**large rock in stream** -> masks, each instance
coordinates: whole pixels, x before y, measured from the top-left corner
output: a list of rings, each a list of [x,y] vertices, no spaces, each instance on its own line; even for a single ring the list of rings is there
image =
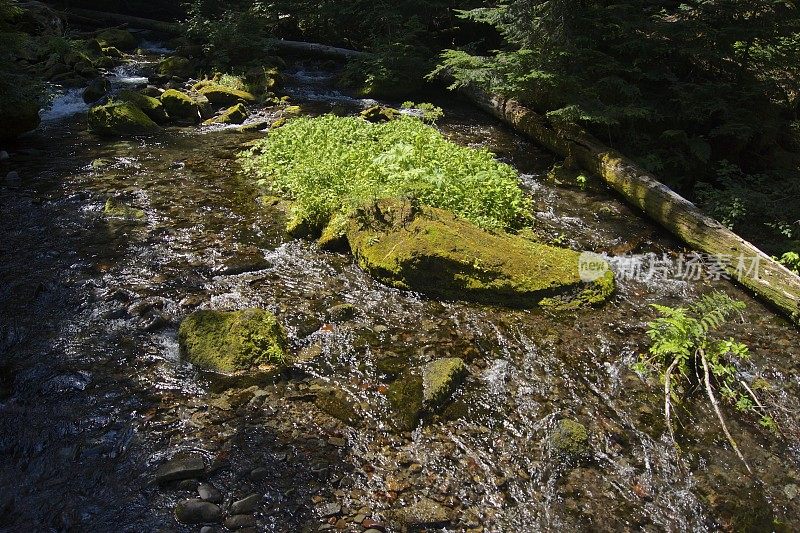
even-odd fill
[[[360,267],[384,283],[393,287],[446,297],[521,307],[595,304],[605,301],[614,291],[613,273],[608,268],[596,279],[587,283],[582,280],[579,270],[580,252],[539,243],[517,235],[488,232],[445,210],[417,205],[408,200],[384,199],[355,211],[345,231],[351,249]]]
[[[288,357],[286,333],[273,314],[265,310],[256,308],[230,312],[203,310],[194,312],[181,323],[178,334],[182,354],[189,361],[201,368],[224,373],[232,373],[273,369],[284,362]]]
[[[111,102],[107,104],[93,107],[88,114],[89,130],[99,135],[108,136],[135,135],[148,133],[159,130],[159,126],[139,108],[130,102]]]

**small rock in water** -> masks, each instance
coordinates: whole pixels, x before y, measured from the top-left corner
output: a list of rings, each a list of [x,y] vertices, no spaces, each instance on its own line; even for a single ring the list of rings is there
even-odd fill
[[[10,158],[9,154],[7,151],[3,150],[4,151],[0,151],[0,162],[5,162],[9,160]]]
[[[341,505],[334,503],[330,503],[321,506],[317,508],[319,513],[322,518],[326,518],[334,516],[341,514]]]
[[[218,522],[222,515],[222,510],[218,505],[197,499],[190,499],[179,502],[175,509],[175,515],[177,520],[182,523],[189,524],[197,524]]]
[[[455,390],[463,380],[467,373],[467,368],[463,360],[458,358],[444,358],[433,361],[425,366],[423,370],[423,400],[426,407],[430,408],[434,408],[447,401]]]
[[[16,182],[20,181],[20,177],[17,171],[11,171],[6,175],[5,180],[8,182]]]
[[[230,513],[234,515],[242,515],[251,513],[255,511],[261,499],[260,494],[252,494],[231,504]]]
[[[784,492],[788,499],[792,500],[797,496],[798,492],[798,486],[795,484],[787,484],[784,488]]]
[[[254,481],[260,481],[265,479],[269,476],[269,472],[266,468],[260,467],[252,470],[249,475],[250,479]]]
[[[205,526],[200,529],[200,533],[217,533],[221,530],[217,527],[211,526]]]
[[[330,307],[327,311],[329,319],[332,323],[343,322],[352,319],[356,314],[356,308],[351,304],[344,303]]]
[[[554,452],[563,458],[573,460],[579,459],[589,455],[588,434],[585,426],[576,421],[568,419],[563,419],[558,422],[557,426],[550,437],[550,444]]]
[[[209,483],[201,483],[197,488],[200,499],[213,503],[218,504],[222,502],[223,496],[221,492]]]
[[[205,470],[205,462],[203,457],[198,454],[179,454],[157,468],[155,475],[157,483],[166,483],[172,481],[188,479],[202,475]]]
[[[452,511],[438,503],[427,498],[423,498],[415,503],[392,512],[391,515],[400,522],[411,528],[427,528],[441,526],[446,524],[452,520]]]
[[[239,514],[237,515],[232,515],[225,519],[224,524],[227,529],[232,530],[236,530],[248,527],[255,527],[256,523],[256,520],[254,516],[245,514]]]

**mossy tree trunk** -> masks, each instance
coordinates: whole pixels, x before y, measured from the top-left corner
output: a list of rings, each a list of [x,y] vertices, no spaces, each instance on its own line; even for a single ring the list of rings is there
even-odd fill
[[[543,116],[527,108],[517,101],[489,94],[474,88],[465,88],[463,93],[478,106],[510,125],[520,132],[586,170],[601,177],[605,183],[689,246],[702,252],[725,259],[726,271],[733,278],[785,313],[796,324],[800,324],[800,278],[792,272],[715,220],[703,214],[696,206],[661,183],[651,174],[629,159],[579,129],[559,129]]]

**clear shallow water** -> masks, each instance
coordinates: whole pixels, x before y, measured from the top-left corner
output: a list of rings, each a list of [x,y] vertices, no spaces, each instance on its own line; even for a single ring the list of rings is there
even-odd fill
[[[726,281],[679,282],[621,279],[616,297],[602,309],[559,315],[434,300],[385,288],[360,271],[347,255],[322,252],[310,243],[287,240],[276,213],[256,205],[257,194],[239,175],[234,153],[255,136],[195,129],[173,129],[151,138],[105,141],[87,134],[80,114],[26,139],[11,156],[22,181],[0,187],[3,262],[0,268],[0,425],[0,448],[7,459],[0,470],[0,527],[12,530],[194,530],[177,524],[171,514],[177,500],[193,496],[192,490],[160,489],[151,483],[154,468],[179,450],[200,452],[214,469],[209,478],[231,501],[255,491],[265,496],[256,518],[262,531],[295,531],[320,525],[319,505],[336,501],[349,517],[365,506],[375,517],[424,495],[454,510],[453,532],[481,526],[487,531],[544,530],[715,530],[748,517],[757,528],[776,518],[796,531],[800,500],[787,496],[798,483],[798,332],[769,310]],[[654,316],[649,303],[678,305],[714,287],[749,302],[743,321],[729,330],[752,347],[753,370],[774,383],[773,401],[786,437],[778,440],[729,411],[729,423],[756,474],[752,479],[727,445],[704,401],[688,402],[679,460],[665,437],[658,383],[644,383],[628,367],[646,347],[645,323]],[[679,253],[680,247],[611,194],[551,185],[544,177],[552,157],[471,108],[447,100],[441,130],[460,144],[487,147],[518,169],[536,204],[536,232],[574,247],[646,262],[645,253]],[[181,318],[196,306],[225,309],[261,306],[273,310],[287,325],[295,351],[315,348],[323,355],[295,370],[289,378],[264,387],[264,405],[227,409],[212,380],[179,360],[175,331]],[[466,359],[471,374],[446,415],[411,433],[394,433],[387,422],[386,376],[378,370],[378,360],[395,355],[416,365],[444,355]],[[578,467],[565,467],[549,450],[548,437],[561,417],[578,419],[589,429],[593,459]],[[337,93],[303,101],[304,89],[324,96],[326,74],[304,64],[305,79],[286,91],[309,112],[357,112],[362,102],[343,108]],[[356,404],[360,422],[351,428],[317,409],[309,400],[316,389],[335,386]],[[105,219],[101,209],[109,196],[146,211],[144,224]],[[349,301],[359,310],[354,320],[334,325],[324,323],[328,306]],[[256,467],[269,472],[262,480],[250,475]],[[109,161],[102,169],[89,165],[97,157]],[[121,77],[137,78],[135,68]]]

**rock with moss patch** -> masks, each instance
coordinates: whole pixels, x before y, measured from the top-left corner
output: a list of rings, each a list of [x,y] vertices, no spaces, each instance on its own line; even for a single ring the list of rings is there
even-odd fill
[[[119,93],[116,98],[120,101],[130,102],[141,110],[156,123],[161,124],[165,124],[168,120],[166,109],[162,102],[158,99],[141,93],[136,91],[126,90]]]
[[[89,83],[89,84],[84,91],[82,97],[85,103],[90,104],[96,102],[105,96],[110,91],[110,83],[108,79],[104,78],[98,78]]]
[[[138,222],[146,219],[146,215],[144,211],[127,205],[109,197],[104,206],[103,212],[106,217]]]
[[[89,129],[96,134],[106,136],[135,135],[148,133],[159,130],[159,126],[139,108],[130,102],[111,102],[104,105],[93,107],[89,112],[88,119]]]
[[[194,63],[188,58],[177,56],[170,56],[161,61],[158,66],[158,71],[160,75],[169,77],[188,78],[194,75],[195,69]]]
[[[461,358],[441,358],[433,361],[424,366],[422,371],[423,385],[423,406],[429,410],[437,408],[446,402],[457,388],[461,384],[468,373],[466,365]]]
[[[532,307],[551,297],[577,298],[587,289],[592,290],[592,303],[598,303],[613,293],[613,273],[599,281],[584,283],[579,274],[580,253],[539,243],[515,235],[485,231],[445,210],[416,205],[410,201],[386,199],[356,210],[351,217],[347,232],[348,241],[360,267],[388,285],[402,289],[413,290],[454,299],[461,299],[523,307]],[[598,289],[598,283],[606,284]]]
[[[199,121],[200,117],[200,110],[197,102],[190,95],[175,89],[170,89],[161,94],[160,100],[170,118],[183,122],[195,123]]]
[[[331,307],[327,310],[328,319],[334,323],[347,321],[355,317],[357,310],[354,305],[347,303],[341,303],[343,304],[338,304]]]
[[[199,90],[200,94],[206,97],[212,104],[222,106],[233,106],[239,103],[248,103],[253,102],[257,99],[251,93],[219,85],[207,85]]]
[[[373,123],[386,122],[397,118],[401,115],[399,111],[393,108],[379,105],[376,105],[364,110],[360,114],[361,117],[366,120]]]
[[[392,412],[392,421],[395,427],[402,431],[412,431],[418,424],[423,414],[423,378],[417,371],[410,370],[405,372],[388,386],[387,395]]]
[[[239,103],[229,108],[219,115],[204,122],[208,125],[215,124],[241,124],[246,120],[249,115],[249,112],[243,104]]]
[[[560,457],[565,459],[574,460],[582,459],[588,456],[590,452],[587,428],[578,422],[570,419],[562,419],[557,424],[551,435],[549,440],[552,450]]]
[[[233,373],[260,370],[270,370],[283,363],[288,357],[286,333],[273,314],[261,309],[247,309],[242,311],[228,312],[208,310],[197,311],[188,316],[180,325],[178,337],[182,353],[186,359],[199,367],[225,373]]]
[[[129,31],[122,29],[108,29],[97,35],[96,39],[102,48],[114,47],[120,50],[130,51],[136,48],[137,41],[136,37]]]
[[[363,417],[359,416],[355,402],[347,393],[340,389],[335,387],[313,388],[316,395],[315,402],[316,407],[324,412],[350,426],[357,426]]]

